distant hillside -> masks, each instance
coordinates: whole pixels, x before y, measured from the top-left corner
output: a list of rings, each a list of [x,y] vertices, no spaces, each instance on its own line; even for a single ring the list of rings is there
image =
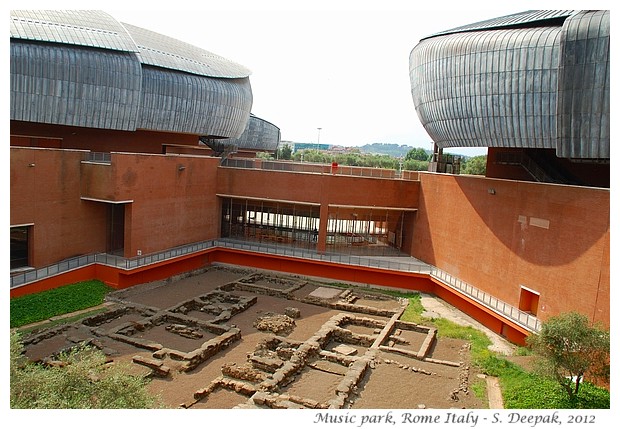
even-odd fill
[[[374,143],[361,146],[359,148],[362,153],[367,153],[383,155],[389,155],[395,157],[403,157],[413,148],[412,146],[395,144],[387,143]]]
[[[405,157],[409,151],[415,148],[414,146],[394,144],[390,143],[373,143],[357,147],[361,153],[375,154],[382,155],[387,155],[395,157]],[[449,155],[447,154],[457,155],[465,159],[471,158],[471,156],[463,155],[458,153],[458,148],[449,148],[444,150],[444,154]],[[423,150],[430,156],[433,151],[426,149]]]

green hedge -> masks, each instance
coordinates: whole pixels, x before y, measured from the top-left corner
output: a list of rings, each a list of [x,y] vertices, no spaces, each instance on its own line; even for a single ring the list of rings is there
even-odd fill
[[[46,320],[52,317],[96,306],[102,304],[105,296],[111,289],[102,282],[98,280],[90,280],[68,285],[42,292],[10,299],[10,323],[11,329],[32,323]]]

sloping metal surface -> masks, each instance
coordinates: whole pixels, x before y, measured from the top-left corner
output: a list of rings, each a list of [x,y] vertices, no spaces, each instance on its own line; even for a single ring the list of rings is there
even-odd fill
[[[132,52],[137,52],[137,47],[123,26],[111,16],[103,11],[89,10],[11,10],[10,15],[10,37],[17,39],[77,45]]]
[[[518,13],[490,19],[471,24],[466,25],[447,30],[425,37],[425,39],[442,35],[484,30],[497,29],[508,27],[523,26],[531,25],[537,23],[543,26],[545,21],[560,19],[566,18],[576,12],[572,10],[562,10],[558,11],[552,10],[531,10]]]
[[[424,40],[411,52],[410,63],[411,89],[415,107],[421,122],[433,140],[441,147],[493,147],[554,148],[556,141],[557,78],[559,62],[560,27],[550,28],[538,28],[515,29],[453,34]]]
[[[561,67],[559,75],[558,92],[558,156],[569,158],[610,159],[610,58],[609,54],[610,36],[610,11],[585,11],[567,19],[563,27],[562,34]]]
[[[137,44],[140,52],[141,61],[145,64],[211,77],[228,78],[244,78],[250,76],[250,70],[245,67],[213,53],[189,44],[158,33],[128,24],[123,24]]]
[[[212,78],[147,66],[143,66],[143,82],[140,109],[140,117],[137,127],[145,129],[188,133],[219,137],[239,137],[245,128],[249,117],[252,104],[252,94],[249,78],[233,79]]]
[[[410,76],[412,96],[418,117],[428,134],[439,147],[495,147],[555,149],[558,157],[588,159],[609,159],[609,113],[609,11],[545,11],[525,13],[462,27],[463,32],[449,31],[422,40],[410,53]]]
[[[80,46],[52,43],[41,43],[19,40],[13,40],[10,45],[10,119],[14,120],[85,127],[124,130],[135,130],[142,85],[142,70],[135,53],[112,50],[94,49]]]
[[[123,26],[108,14],[97,11],[11,11],[10,118],[14,120],[84,127],[135,131],[141,129],[185,133],[222,138],[239,138],[247,126],[253,100],[248,69],[207,51],[153,32],[132,26]]]
[[[276,151],[280,141],[280,129],[272,123],[251,114],[247,126],[240,137],[231,139],[213,139],[213,143],[224,143],[242,149],[246,149],[260,151],[272,152]]]

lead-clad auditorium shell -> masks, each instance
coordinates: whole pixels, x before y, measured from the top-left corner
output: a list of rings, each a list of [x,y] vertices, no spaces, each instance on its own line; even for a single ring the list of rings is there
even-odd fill
[[[410,52],[410,75],[412,96],[419,119],[429,135],[439,147],[486,147],[555,149],[557,157],[564,158],[605,161],[610,159],[610,11],[528,11],[448,30],[423,39]]]
[[[146,130],[193,134],[221,138],[239,138],[246,129],[252,105],[252,92],[247,68],[207,51],[169,37],[131,25],[121,23],[103,11],[11,11],[10,38],[10,120],[125,131]]]

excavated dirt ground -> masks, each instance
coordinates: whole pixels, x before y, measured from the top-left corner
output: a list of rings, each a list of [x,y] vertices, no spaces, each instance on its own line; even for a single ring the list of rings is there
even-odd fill
[[[329,286],[316,280],[216,265],[208,269],[163,281],[138,286],[109,294],[107,313],[70,324],[34,332],[25,338],[26,354],[33,360],[51,360],[56,352],[86,340],[104,351],[112,361],[128,363],[132,371],[153,377],[148,388],[160,397],[166,407],[201,409],[262,408],[438,409],[457,408],[489,408],[488,400],[475,397],[470,384],[480,380],[469,364],[468,344],[464,341],[434,337],[432,327],[401,323],[398,319],[406,303],[397,299],[361,291],[353,286],[348,290]]]

